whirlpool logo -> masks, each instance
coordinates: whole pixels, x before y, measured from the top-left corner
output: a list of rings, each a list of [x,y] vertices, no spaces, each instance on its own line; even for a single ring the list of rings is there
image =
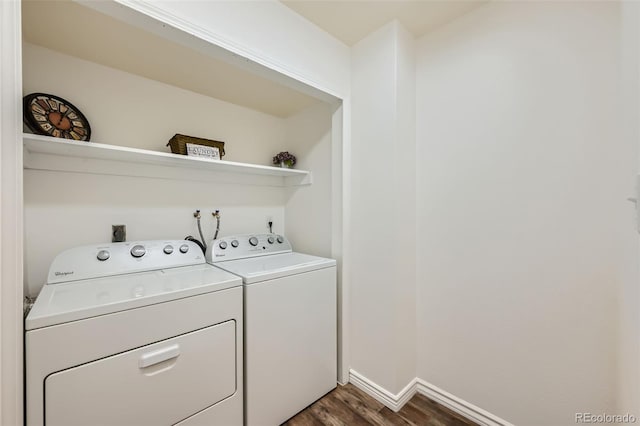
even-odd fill
[[[61,272],[57,271],[53,274],[56,276],[61,276],[63,277],[74,274],[74,271],[69,271]]]

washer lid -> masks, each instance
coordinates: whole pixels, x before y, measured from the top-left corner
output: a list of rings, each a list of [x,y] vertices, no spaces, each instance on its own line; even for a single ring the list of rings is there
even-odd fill
[[[333,259],[324,258],[293,252],[288,253],[278,254],[221,262],[214,264],[218,267],[242,277],[245,284],[250,284],[296,274],[335,266],[337,262]]]
[[[65,283],[44,285],[25,321],[25,328],[29,330],[116,312],[229,288],[241,285],[242,281],[238,277],[204,263],[203,265],[189,266],[84,280]]]

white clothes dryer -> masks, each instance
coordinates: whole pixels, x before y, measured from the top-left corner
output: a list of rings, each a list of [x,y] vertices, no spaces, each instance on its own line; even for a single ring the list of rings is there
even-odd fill
[[[207,251],[207,261],[220,268],[242,277],[244,285],[245,391],[245,424],[252,426],[274,426],[282,423],[337,386],[337,335],[336,260],[294,252],[288,240],[281,236],[272,234],[229,236],[213,241]]]
[[[62,252],[52,262],[47,281],[25,321],[26,421],[27,426],[174,425],[243,425],[243,351],[242,282],[236,276],[208,265],[199,247],[190,241],[145,241],[79,247]]]

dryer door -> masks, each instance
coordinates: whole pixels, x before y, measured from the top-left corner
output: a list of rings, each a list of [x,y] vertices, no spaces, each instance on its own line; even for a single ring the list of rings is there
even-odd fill
[[[126,425],[153,426],[174,424],[200,411],[233,394],[236,389],[236,321],[228,321],[223,323],[179,336],[52,374],[45,381],[45,417],[47,426]],[[115,340],[119,336],[104,336]]]

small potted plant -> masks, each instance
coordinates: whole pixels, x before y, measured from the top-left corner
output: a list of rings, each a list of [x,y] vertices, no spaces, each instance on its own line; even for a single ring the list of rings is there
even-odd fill
[[[281,152],[277,154],[277,155],[273,157],[273,164],[279,165],[280,167],[287,168],[292,168],[296,163],[296,157],[288,152],[284,151],[286,152]]]

